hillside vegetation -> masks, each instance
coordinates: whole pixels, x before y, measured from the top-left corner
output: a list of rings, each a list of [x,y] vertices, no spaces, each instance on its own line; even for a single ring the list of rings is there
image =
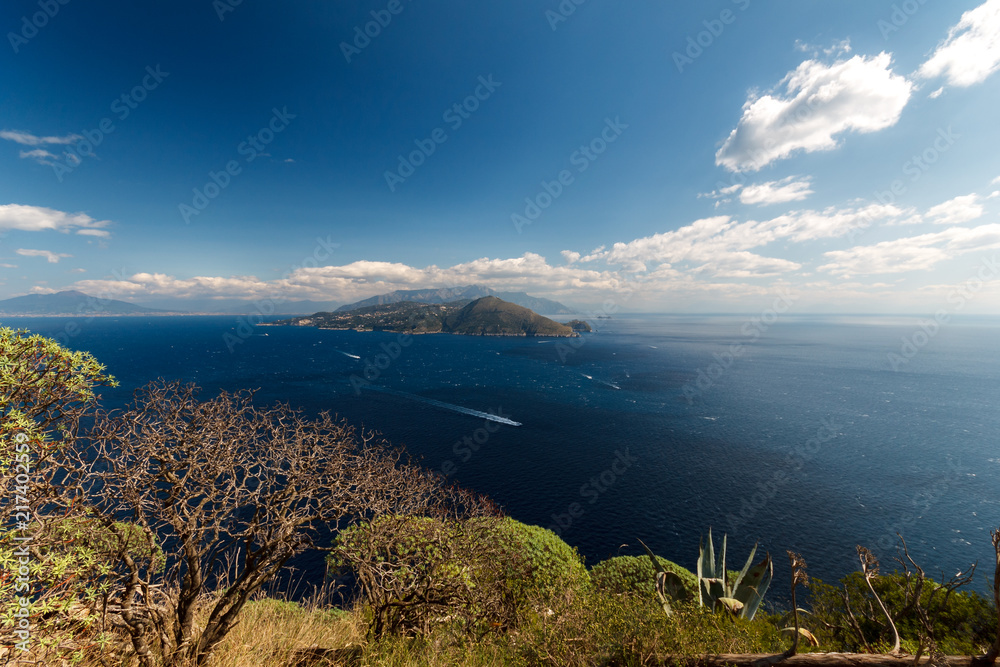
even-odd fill
[[[540,315],[529,309],[503,300],[493,295],[470,301],[466,300],[437,304],[406,301],[368,306],[348,311],[327,312],[275,322],[274,325],[312,326],[328,329],[351,329],[367,331],[381,331],[416,334],[429,333],[446,333],[485,336],[534,336],[573,337],[579,335],[573,328]]]
[[[621,546],[630,553],[587,566],[576,550],[552,531],[507,518],[490,499],[456,486],[407,458],[405,452],[323,414],[314,419],[286,406],[254,407],[251,391],[200,399],[198,387],[160,380],[142,388],[124,411],[101,412],[97,388],[116,385],[94,358],[28,332],[0,329],[0,518],[7,529],[0,534],[0,663],[131,667],[372,666],[548,666],[706,664],[719,654],[771,654],[769,665],[798,651],[845,651],[912,656],[983,655],[990,665],[1000,651],[999,582],[992,601],[960,589],[972,581],[972,570],[935,582],[911,558],[901,537],[895,572],[883,573],[872,552],[858,546],[861,569],[834,586],[809,581],[803,557],[790,552],[777,573],[769,553],[727,560],[725,535],[716,551],[710,528],[689,569],[634,544]],[[318,548],[327,550],[333,578],[305,604],[290,602],[276,584],[293,556]],[[488,317],[512,312],[508,304],[469,303],[456,316],[474,330]],[[764,601],[772,581],[790,585],[791,607]],[[997,558],[992,581],[1000,580],[999,529],[991,534]],[[855,654],[832,664],[871,665]],[[333,530],[333,543],[316,540],[318,528]],[[811,600],[796,604],[803,587],[811,587]]]

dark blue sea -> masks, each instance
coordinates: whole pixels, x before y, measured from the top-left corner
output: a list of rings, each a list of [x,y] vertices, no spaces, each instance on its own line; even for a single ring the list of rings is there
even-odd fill
[[[832,583],[857,567],[855,544],[868,546],[888,565],[899,531],[928,574],[949,576],[978,560],[983,566],[974,586],[984,592],[992,556],[989,531],[1000,523],[1000,319],[967,317],[933,327],[915,317],[784,316],[769,325],[748,324],[747,316],[623,316],[593,322],[598,330],[575,341],[426,335],[401,340],[396,334],[246,326],[238,317],[6,318],[2,325],[28,328],[94,354],[122,384],[120,389],[102,391],[105,407],[124,406],[135,388],[158,377],[200,383],[206,394],[257,387],[259,403],[286,402],[312,413],[329,410],[406,448],[426,464],[493,498],[515,519],[554,528],[592,564],[617,554],[642,554],[638,537],[663,556],[694,569],[700,535],[729,533],[730,568],[738,568],[756,541],[776,558],[776,582],[787,582],[786,549],[802,553],[812,575]],[[483,418],[491,412],[519,426]]]

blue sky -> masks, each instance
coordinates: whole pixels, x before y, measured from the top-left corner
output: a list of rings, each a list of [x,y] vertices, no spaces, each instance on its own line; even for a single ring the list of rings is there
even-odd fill
[[[476,283],[553,298],[587,308],[611,299],[629,310],[754,312],[785,292],[802,312],[996,313],[1000,307],[1000,154],[1000,75],[1000,0],[931,2],[733,0],[687,3],[576,0],[475,4],[412,1],[255,3],[215,0],[157,3],[12,0],[0,12],[0,297],[69,289],[141,303],[205,303],[212,300],[280,298],[346,302],[392,290]]]

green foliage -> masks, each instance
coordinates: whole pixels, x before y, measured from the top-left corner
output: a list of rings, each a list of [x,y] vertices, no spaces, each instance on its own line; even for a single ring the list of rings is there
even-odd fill
[[[353,570],[373,615],[369,631],[375,636],[401,631],[426,630],[441,617],[461,618],[468,628],[512,628],[526,611],[547,605],[554,597],[589,586],[589,576],[577,552],[549,530],[508,519],[479,517],[462,521],[420,517],[383,517],[345,529],[338,535],[328,562],[336,570]]]
[[[735,578],[729,577],[726,568],[726,536],[724,535],[721,551],[716,561],[714,546],[710,528],[707,543],[700,543],[697,569],[699,604],[713,610],[723,608],[742,618],[752,619],[758,609],[769,586],[773,573],[773,565],[768,554],[758,565],[753,565],[753,558],[756,552],[756,544],[752,550],[743,569]]]
[[[116,544],[114,536],[88,525],[72,494],[59,486],[57,472],[62,450],[76,433],[80,419],[95,406],[97,386],[117,386],[89,353],[68,351],[53,340],[25,331],[0,328],[0,526],[0,569],[7,575],[0,579],[0,618],[3,622],[0,640],[9,645],[25,638],[19,631],[21,621],[30,622],[34,638],[28,647],[39,657],[79,659],[80,653],[52,648],[88,634],[94,618],[82,610],[81,603],[93,602],[105,592],[103,580],[116,553],[130,545],[127,536]],[[25,613],[20,601],[30,600],[27,619],[14,617]]]
[[[707,613],[690,605],[682,605],[670,616],[665,616],[655,597],[611,593],[596,587],[574,596],[569,596],[548,615],[539,614],[521,630],[518,645],[528,665],[634,665],[659,664],[665,654],[698,655],[708,653],[760,653],[774,651],[783,645],[780,633],[768,622],[729,618]]]
[[[338,534],[328,561],[334,572],[349,570],[354,572],[371,614],[368,631],[373,637],[410,632],[426,633],[444,619],[460,621],[464,631],[474,634],[513,626],[521,609],[517,597],[531,576],[525,560],[500,540],[497,519],[457,520],[425,517],[381,516],[370,522],[351,526]]]
[[[863,651],[867,648],[882,650],[892,646],[893,637],[883,614],[872,597],[862,573],[854,572],[841,580],[841,587],[830,586],[814,579],[812,583],[812,616],[818,621],[810,625],[824,649],[841,651]],[[996,627],[996,612],[993,603],[974,592],[954,591],[942,608],[930,610],[938,612],[933,630],[940,649],[948,655],[984,654],[993,641]],[[873,578],[872,585],[892,615],[900,634],[903,650],[913,653],[917,650],[921,626],[912,605],[906,604],[904,575],[892,573]],[[920,598],[927,605],[933,585],[928,581]],[[850,604],[850,615],[844,599],[845,591]]]
[[[619,556],[598,563],[590,569],[591,579],[596,587],[610,593],[632,593],[653,598],[655,591],[656,571],[647,556]],[[681,579],[689,593],[693,595],[697,590],[697,577],[688,570],[658,555],[656,558],[663,570],[676,573]]]
[[[560,595],[567,591],[576,591],[590,585],[590,577],[577,550],[569,545],[553,532],[540,526],[525,524],[507,517],[501,520],[496,528],[498,541],[526,560],[529,567],[529,578],[519,582],[521,601],[527,603],[534,601],[542,602],[554,595]]]

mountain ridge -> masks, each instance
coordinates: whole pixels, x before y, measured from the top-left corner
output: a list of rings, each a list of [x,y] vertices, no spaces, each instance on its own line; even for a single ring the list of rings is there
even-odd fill
[[[332,312],[347,312],[370,306],[391,304],[406,301],[429,304],[444,304],[466,299],[473,300],[489,296],[493,296],[505,301],[527,308],[536,312],[544,312],[550,314],[571,314],[575,311],[559,302],[529,295],[523,292],[500,292],[481,285],[468,285],[448,288],[431,288],[412,290],[396,290],[341,306]]]
[[[529,309],[493,296],[488,296],[470,301],[466,299],[439,304],[408,301],[366,306],[349,311],[320,312],[312,315],[273,322],[272,325],[314,326],[320,328],[345,330],[350,329],[365,331],[387,331],[412,334],[431,333],[446,333],[485,336],[533,336],[576,337],[580,335],[573,328],[540,315]]]
[[[61,315],[138,315],[142,314],[153,315],[170,313],[170,311],[149,308],[118,300],[94,297],[77,290],[67,290],[49,294],[31,294],[0,301],[0,313],[8,316],[23,315]]]

